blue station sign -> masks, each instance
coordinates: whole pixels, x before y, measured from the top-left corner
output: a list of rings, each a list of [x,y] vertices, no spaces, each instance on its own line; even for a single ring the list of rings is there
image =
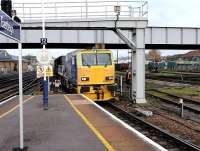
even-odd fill
[[[14,40],[18,42],[20,42],[20,25],[9,17],[8,15],[1,10],[0,11],[0,34],[2,34],[8,37],[13,39]]]

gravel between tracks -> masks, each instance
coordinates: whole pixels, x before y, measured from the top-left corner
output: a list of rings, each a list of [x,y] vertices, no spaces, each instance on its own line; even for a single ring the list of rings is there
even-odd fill
[[[170,132],[182,138],[192,142],[193,143],[200,146],[200,124],[189,120],[180,118],[179,116],[173,113],[168,112],[157,107],[159,106],[158,102],[155,106],[153,105],[148,101],[148,104],[141,106],[133,104],[125,99],[121,97],[120,101],[115,101],[115,104],[121,107],[127,111],[132,113],[136,113],[136,112],[135,108],[138,107],[148,110],[153,111],[153,116],[151,117],[144,117],[145,120]]]

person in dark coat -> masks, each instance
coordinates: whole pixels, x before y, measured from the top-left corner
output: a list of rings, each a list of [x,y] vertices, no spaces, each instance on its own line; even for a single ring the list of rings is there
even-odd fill
[[[132,72],[128,71],[126,73],[126,84],[129,85],[131,84],[131,73]]]
[[[15,22],[20,23],[21,23],[21,19],[16,15],[16,10],[12,10],[11,14],[12,16],[12,18]]]

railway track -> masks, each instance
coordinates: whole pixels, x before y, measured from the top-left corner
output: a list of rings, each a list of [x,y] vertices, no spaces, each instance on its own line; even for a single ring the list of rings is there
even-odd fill
[[[36,79],[30,83],[25,85],[23,88],[23,92],[26,94],[30,94],[34,92],[36,88],[36,86],[41,85],[41,81],[37,79]],[[13,90],[9,91],[10,93],[5,96],[4,97],[0,99],[0,102],[2,102],[14,96],[19,94],[18,89]]]
[[[146,74],[146,79],[156,80],[163,81],[178,83],[181,83],[195,85],[200,85],[199,75],[191,75],[185,74],[181,75],[180,73],[180,75],[176,74],[174,76],[170,75],[171,76],[164,75],[148,74]]]
[[[146,94],[153,97],[158,98],[159,98],[159,100],[169,104],[175,105],[175,106],[180,108],[179,98],[183,99],[184,103],[184,109],[188,110],[189,111],[200,115],[200,101],[195,100],[188,98],[172,94],[167,93],[162,91],[160,91],[156,89],[153,89],[146,91]],[[120,77],[118,76],[122,75],[124,78],[124,72],[118,72],[116,76]],[[195,77],[199,75],[198,74],[196,75],[191,75],[192,77],[195,76]],[[187,75],[189,74],[185,74],[183,75]],[[124,80],[123,82],[125,82]]]
[[[166,103],[175,105],[176,107],[180,107],[179,99],[183,99],[184,103],[184,104],[183,108],[191,112],[195,113],[199,115],[200,113],[200,102],[198,102],[198,101],[187,98],[180,96],[175,95],[164,92],[154,89],[153,90],[147,91],[146,92],[147,95],[158,98],[160,98],[158,99]]]
[[[146,136],[159,144],[170,151],[170,150],[183,151],[200,151],[200,147],[191,143],[191,142],[182,139],[154,125],[145,121],[145,120],[131,113],[129,113],[117,106],[112,103],[103,103],[105,104],[100,104],[100,105],[113,114],[123,121],[130,125],[132,127],[139,131]]]
[[[16,95],[18,95],[19,88],[18,83],[18,77],[16,77],[16,74],[14,77],[9,80],[11,81],[7,80],[3,81],[0,80],[1,87],[0,88],[0,102],[2,102]],[[41,85],[41,79],[37,79],[34,72],[29,72],[31,73],[25,73],[23,76],[23,90],[25,94],[29,94],[33,92],[36,87],[36,86]]]
[[[157,75],[160,73],[150,73],[152,74],[146,73],[148,74],[145,74],[146,79],[156,80],[163,81],[171,82],[176,83],[181,83],[195,85],[200,85],[199,74],[177,73],[172,73],[175,75]],[[116,71],[116,77],[120,77],[122,74],[124,81],[125,79],[126,72],[124,72]]]
[[[2,89],[9,86],[12,86],[19,83],[18,77],[18,73],[12,73],[14,74],[10,74],[2,75],[0,77],[0,89]],[[26,72],[24,73],[23,74],[23,80],[32,79],[36,77],[36,73],[34,72]]]

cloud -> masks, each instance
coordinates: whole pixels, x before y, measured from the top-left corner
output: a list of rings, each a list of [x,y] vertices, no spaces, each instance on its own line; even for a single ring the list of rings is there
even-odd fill
[[[185,26],[194,27],[200,27],[200,20],[198,19],[199,15],[199,10],[198,6],[200,6],[200,1],[198,0],[189,0],[191,1],[185,0],[149,0],[149,25],[152,26],[174,26],[187,27]]]

